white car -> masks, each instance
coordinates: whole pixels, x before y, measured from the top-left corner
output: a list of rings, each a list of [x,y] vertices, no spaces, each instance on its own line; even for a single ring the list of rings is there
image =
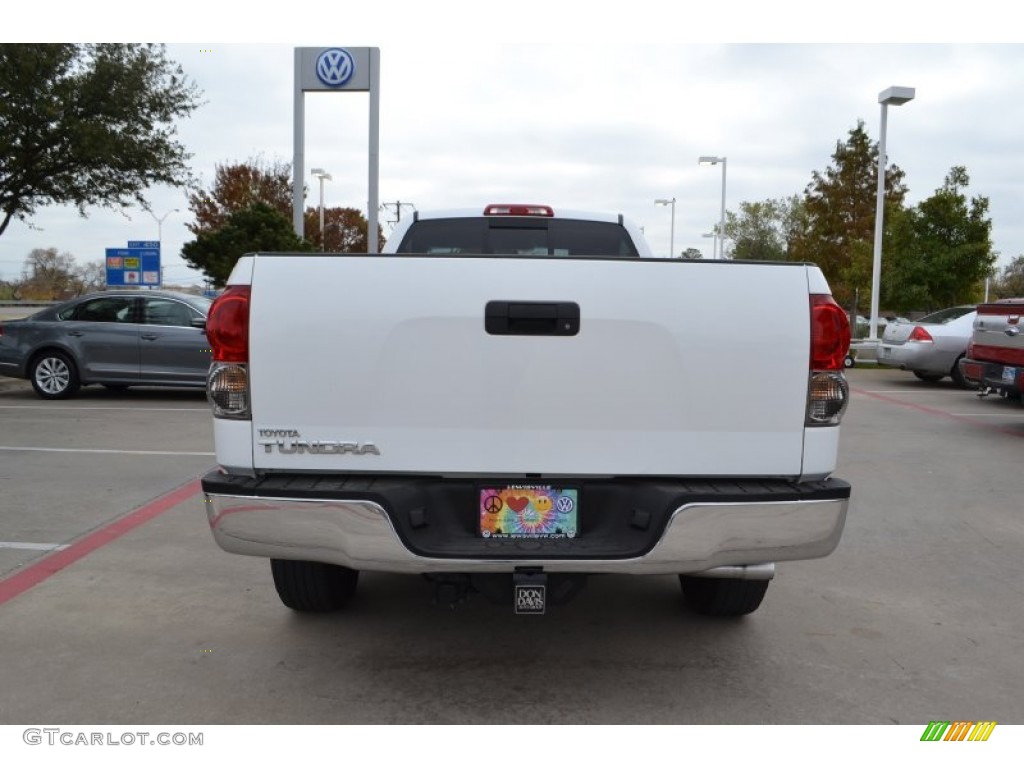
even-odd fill
[[[890,323],[886,325],[879,351],[879,364],[912,371],[918,379],[935,383],[949,375],[957,386],[965,387],[966,383],[959,370],[959,360],[965,356],[976,313],[974,305],[963,305],[945,309],[926,316],[917,321]]]

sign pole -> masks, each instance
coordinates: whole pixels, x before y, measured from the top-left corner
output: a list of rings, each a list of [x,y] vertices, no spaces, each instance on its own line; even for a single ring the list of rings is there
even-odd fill
[[[302,64],[303,49],[297,47],[294,52],[294,72],[295,86],[293,118],[293,227],[296,235],[304,238],[304,98]]]
[[[380,63],[379,49],[373,47],[370,51],[369,159],[369,185],[367,253],[377,253],[379,249],[378,234],[379,186],[379,111],[380,95],[379,91]]]

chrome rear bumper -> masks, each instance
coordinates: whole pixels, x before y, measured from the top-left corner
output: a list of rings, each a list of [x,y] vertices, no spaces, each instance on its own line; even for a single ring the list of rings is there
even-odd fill
[[[411,551],[399,536],[383,507],[373,501],[276,498],[204,493],[210,528],[218,545],[227,552],[280,559],[305,560],[337,564],[359,570],[410,573],[465,572],[508,572],[521,567],[541,568],[550,572],[647,574],[705,573],[709,576],[756,579],[772,578],[774,562],[817,558],[828,555],[836,548],[845,523],[848,499],[737,503],[692,503],[675,509],[658,542],[643,556],[620,559],[531,559],[525,547],[522,559],[427,557]]]

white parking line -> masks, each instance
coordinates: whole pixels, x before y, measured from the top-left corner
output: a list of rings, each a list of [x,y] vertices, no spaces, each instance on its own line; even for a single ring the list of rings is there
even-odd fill
[[[978,417],[1011,418],[1024,418],[1024,413],[987,412],[986,413],[974,412],[972,413],[949,413],[953,416]]]
[[[96,410],[139,411],[157,411],[196,412],[211,413],[210,408],[173,408],[139,407],[95,406],[32,406],[10,405],[0,405],[0,409],[33,409],[53,411],[60,410],[83,410],[87,411]]]
[[[23,451],[46,452],[79,453],[106,454],[139,455],[180,456],[197,456],[212,457],[217,454],[211,452],[165,451],[129,450],[113,449],[89,449],[55,448],[17,446],[0,446],[0,451]]]
[[[4,542],[0,541],[0,549],[34,550],[35,551],[57,551],[67,549],[68,545],[56,544],[50,544],[23,542]]]

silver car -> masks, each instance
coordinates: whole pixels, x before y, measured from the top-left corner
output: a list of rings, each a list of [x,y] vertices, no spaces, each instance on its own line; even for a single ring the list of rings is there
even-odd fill
[[[882,337],[878,360],[880,364],[912,371],[920,380],[934,382],[949,376],[958,387],[967,386],[959,370],[958,361],[964,357],[971,337],[976,312],[974,305],[963,305],[945,309],[926,316],[914,322],[887,324]]]
[[[123,389],[133,385],[204,387],[212,354],[205,333],[206,316],[212,302],[208,298],[162,291],[127,290],[90,294],[41,311],[25,319],[0,323],[0,375],[28,379],[39,396],[48,400],[71,397],[84,385],[101,384],[113,389]]]

